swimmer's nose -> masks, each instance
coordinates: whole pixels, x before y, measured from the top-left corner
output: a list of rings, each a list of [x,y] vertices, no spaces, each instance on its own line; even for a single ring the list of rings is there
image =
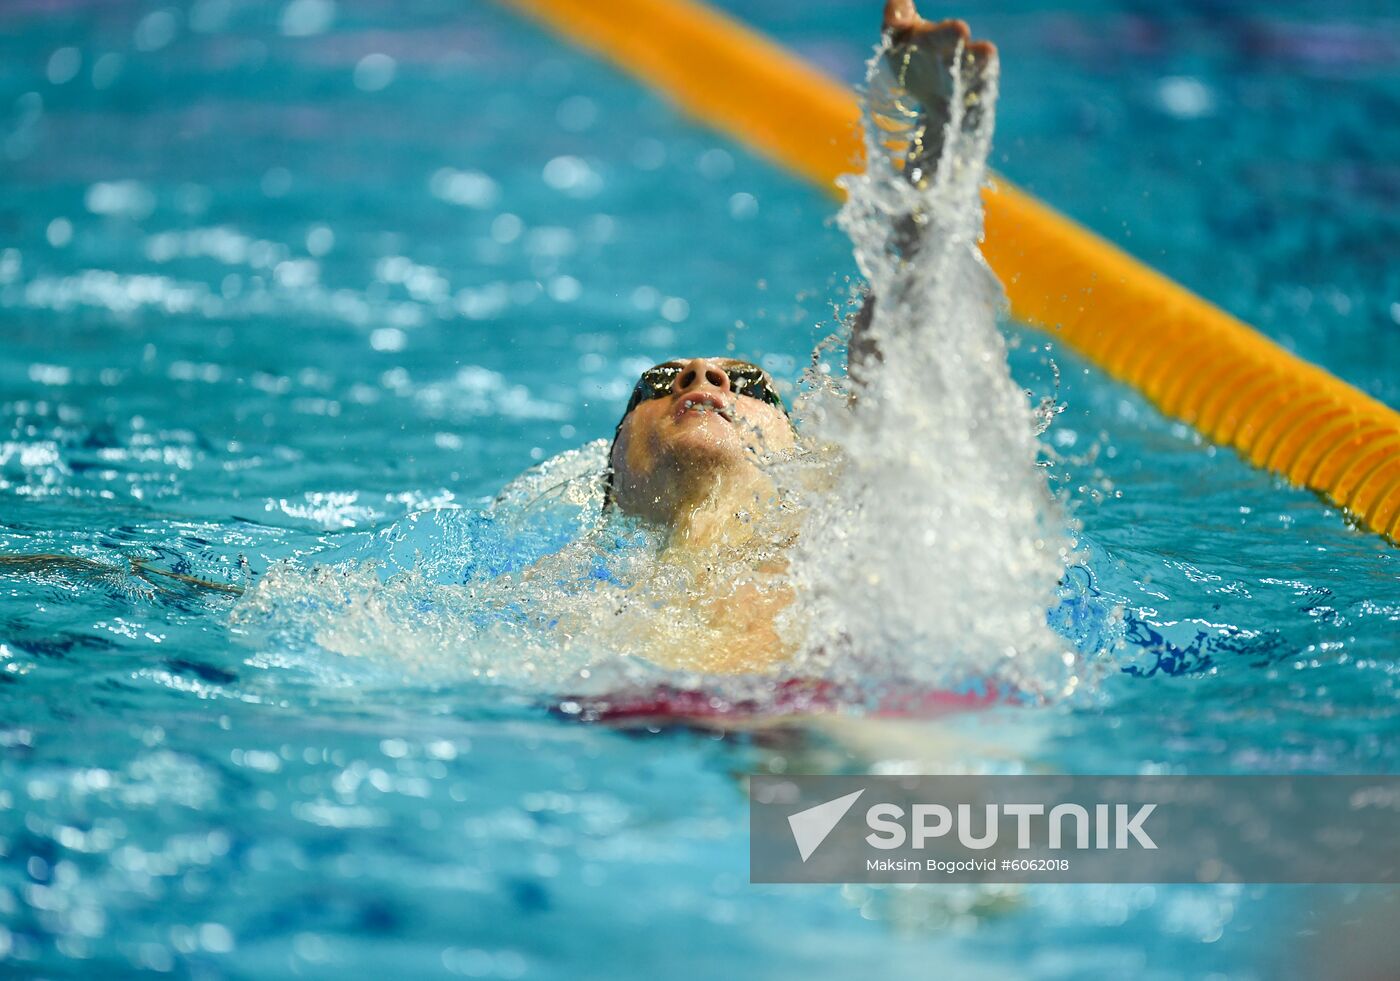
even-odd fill
[[[705,385],[712,386],[726,393],[732,390],[727,374],[715,364],[704,358],[694,358],[685,363],[672,385],[672,392],[677,395]]]

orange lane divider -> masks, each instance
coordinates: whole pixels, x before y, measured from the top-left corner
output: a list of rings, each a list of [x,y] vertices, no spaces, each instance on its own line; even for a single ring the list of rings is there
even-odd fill
[[[1393,540],[1400,540],[1400,414],[1316,366],[1289,353],[1250,327],[998,177],[985,194],[985,255],[1005,285],[1015,317],[1056,333],[1066,345],[1143,394],[1161,409],[1258,465],[1341,504],[1359,524]],[[741,23],[694,0],[505,0],[583,47],[592,49],[664,93],[693,115],[816,184],[836,192],[835,177],[862,167],[858,104],[852,92]],[[872,1],[872,30],[880,5]]]

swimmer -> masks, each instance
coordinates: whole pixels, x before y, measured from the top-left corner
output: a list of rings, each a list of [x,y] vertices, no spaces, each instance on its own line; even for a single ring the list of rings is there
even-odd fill
[[[650,637],[649,658],[672,667],[719,673],[763,671],[790,653],[777,631],[775,617],[793,601],[791,589],[781,577],[787,566],[773,547],[796,537],[795,521],[786,520],[768,465],[790,454],[797,444],[793,427],[770,375],[756,364],[722,357],[700,357],[664,362],[642,373],[617,427],[609,456],[605,505],[661,530],[666,542],[652,575],[634,586],[634,598],[688,615],[695,629]],[[649,634],[657,634],[659,625],[678,621],[662,616],[640,626]]]
[[[794,653],[780,635],[776,618],[793,603],[792,587],[782,579],[787,564],[781,553],[796,540],[796,518],[788,516],[769,468],[796,450],[796,434],[769,375],[756,365],[727,358],[694,357],[667,361],[643,372],[619,423],[609,456],[607,505],[660,529],[666,538],[661,565],[685,570],[684,603],[709,630],[702,647],[665,645],[652,658],[672,667],[732,673],[765,671]],[[982,125],[983,96],[997,68],[996,50],[989,42],[973,42],[963,21],[930,22],[920,18],[911,0],[890,0],[885,9],[886,61],[899,105],[891,112],[916,113],[905,125],[905,138],[888,144],[890,164],[919,189],[935,178],[949,144]],[[854,397],[877,376],[883,357],[870,331],[876,299],[868,294],[850,326],[848,369]],[[901,261],[911,260],[931,233],[923,215],[915,212],[893,219],[890,246]],[[664,602],[669,611],[682,604],[673,599]]]
[[[609,503],[645,521],[668,528],[674,546],[744,536],[744,530],[734,526],[734,516],[773,504],[775,489],[762,464],[791,452],[796,444],[793,428],[771,379],[759,366],[733,359],[700,357],[667,361],[643,373],[619,422],[609,458]],[[883,28],[891,43],[885,55],[899,85],[917,100],[921,113],[890,159],[910,183],[922,187],[933,178],[942,158],[955,95],[962,99],[964,111],[958,118],[964,132],[980,125],[981,98],[996,67],[996,49],[987,41],[972,42],[964,21],[929,22],[919,17],[911,0],[889,0]],[[857,388],[877,369],[881,355],[869,331],[876,299],[868,294],[859,313],[852,319],[847,366]],[[922,247],[926,230],[920,214],[906,214],[894,222],[894,245],[906,261]]]

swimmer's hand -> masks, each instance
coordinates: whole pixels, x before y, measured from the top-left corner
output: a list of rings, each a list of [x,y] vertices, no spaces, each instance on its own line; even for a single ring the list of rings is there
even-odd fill
[[[919,44],[933,50],[941,50],[947,53],[945,64],[952,65],[952,53],[961,45],[966,50],[969,60],[975,64],[984,65],[996,58],[996,47],[990,41],[971,41],[969,26],[960,19],[949,19],[938,22],[928,21],[919,15],[912,0],[888,0],[884,14],[883,32],[889,36],[893,45]]]
[[[989,87],[994,85],[1000,71],[996,47],[989,41],[972,39],[968,24],[956,18],[933,23],[920,17],[911,0],[889,0],[885,10],[884,32],[888,45],[885,58],[898,89],[917,102],[918,120],[909,130],[909,143],[893,142],[889,148],[898,148],[903,159],[894,161],[912,183],[920,186],[935,174],[947,140],[960,134],[971,136],[980,126]],[[952,124],[958,128],[956,133],[945,132]],[[884,114],[881,107],[871,106],[879,114]]]

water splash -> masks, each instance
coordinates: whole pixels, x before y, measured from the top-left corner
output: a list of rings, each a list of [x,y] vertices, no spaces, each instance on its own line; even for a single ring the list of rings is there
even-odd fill
[[[678,558],[666,550],[666,536],[603,507],[603,472],[609,444],[601,440],[551,459],[511,482],[485,510],[447,509],[419,512],[374,533],[349,536],[346,544],[313,567],[290,562],[270,569],[234,612],[234,624],[257,648],[276,651],[320,676],[325,653],[343,655],[437,682],[470,676],[540,691],[586,695],[661,684],[729,692],[732,697],[756,697],[771,686],[771,678],[756,676],[716,684],[705,662],[706,653],[733,651],[728,622],[712,620],[707,610],[724,607],[733,592],[783,588],[783,576],[754,570],[756,561],[777,556],[776,544],[740,553],[719,547]],[[693,602],[699,590],[710,590],[709,605]]]
[[[942,92],[927,75],[930,58],[893,50],[886,41],[869,61],[865,107],[866,172],[842,179],[848,198],[838,221],[849,236],[875,301],[860,314],[851,356],[858,385],[819,385],[807,405],[803,434],[808,453],[796,466],[822,491],[804,496],[805,522],[791,571],[804,600],[794,625],[805,632],[809,665],[854,658],[878,670],[940,682],[969,673],[1007,679],[1024,689],[1042,692],[1073,685],[1075,665],[1045,621],[1069,552],[1062,515],[1037,465],[1036,417],[1009,372],[1004,341],[995,324],[1004,303],[999,286],[977,250],[982,230],[981,190],[994,122],[998,67],[959,44],[945,55],[960,66]],[[922,127],[928,118],[948,120],[941,130]]]

